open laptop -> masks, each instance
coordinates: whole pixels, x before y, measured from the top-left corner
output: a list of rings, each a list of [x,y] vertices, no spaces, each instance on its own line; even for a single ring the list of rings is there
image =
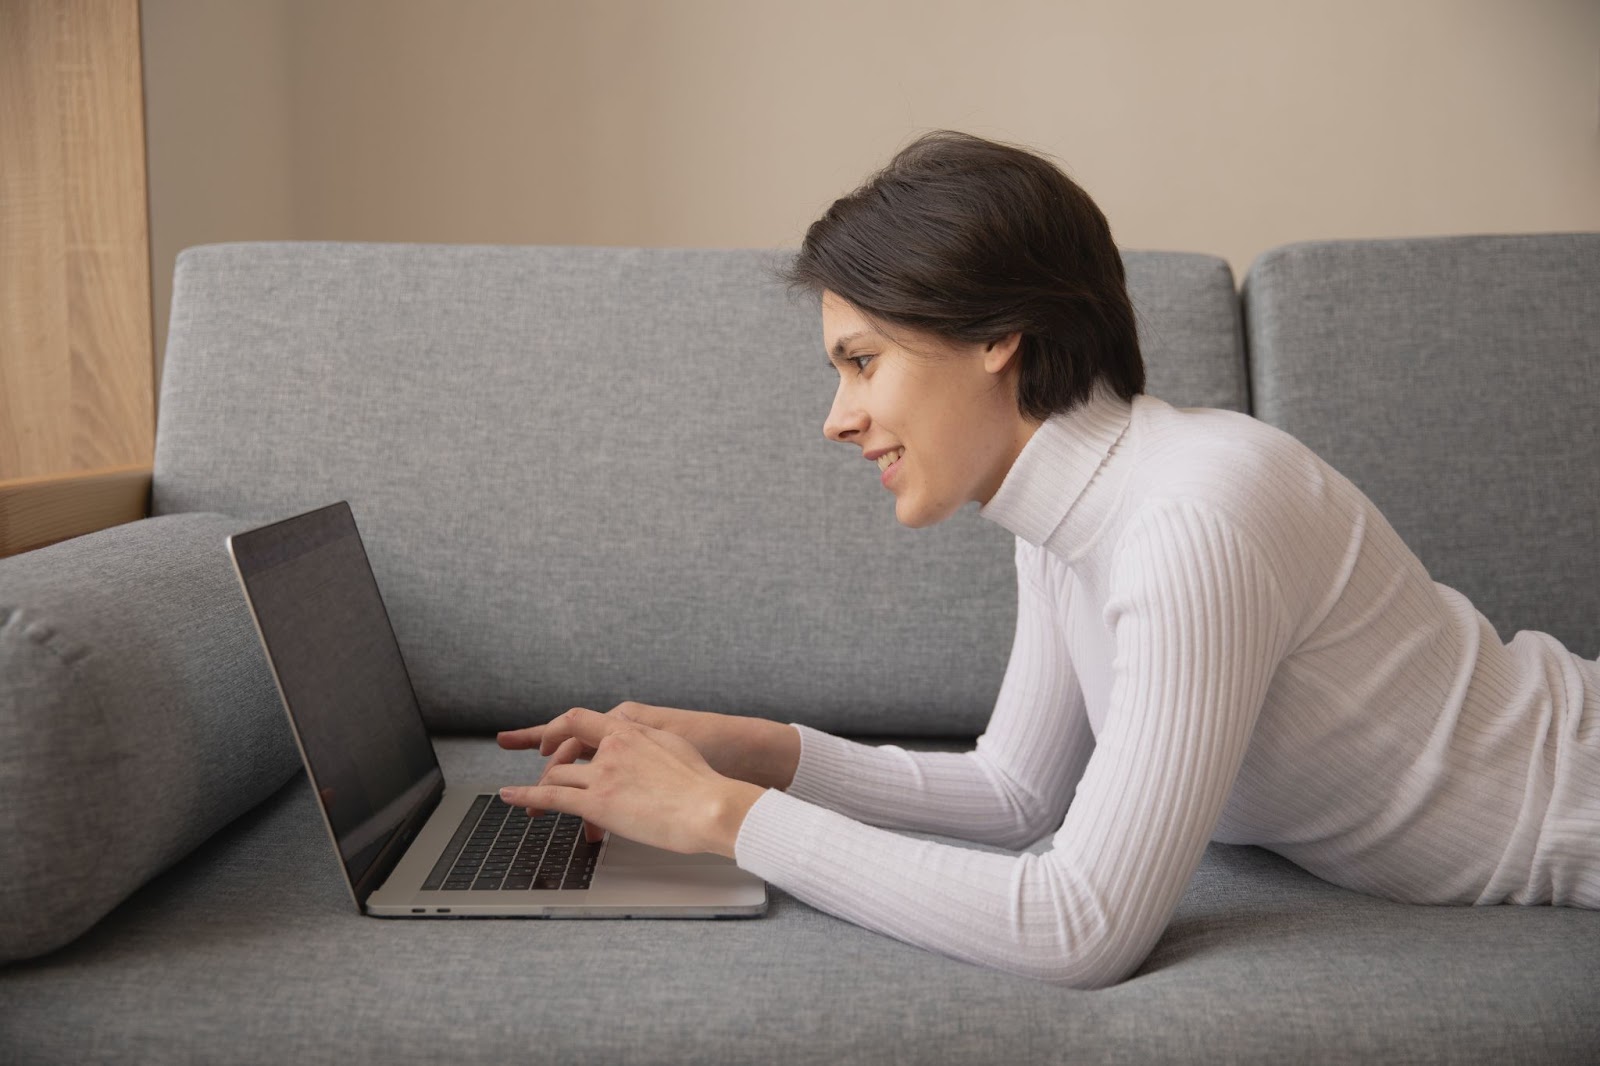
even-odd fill
[[[766,883],[719,855],[679,855],[610,834],[593,846],[585,842],[578,817],[551,812],[534,819],[498,799],[499,786],[536,780],[539,763],[528,756],[525,771],[493,783],[446,785],[350,506],[341,502],[227,538],[232,558],[322,813],[357,907],[369,915],[392,917],[710,918],[760,916],[767,909]]]

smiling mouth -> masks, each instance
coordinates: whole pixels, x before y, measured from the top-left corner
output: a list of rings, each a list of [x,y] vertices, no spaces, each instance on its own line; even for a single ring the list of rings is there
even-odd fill
[[[876,461],[881,473],[886,470],[904,455],[904,448],[897,448],[878,457]]]

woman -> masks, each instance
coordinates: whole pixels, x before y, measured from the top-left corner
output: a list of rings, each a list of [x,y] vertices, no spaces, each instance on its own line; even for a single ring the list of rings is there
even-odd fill
[[[715,851],[820,908],[896,938],[965,960],[1080,988],[1114,984],[1135,970],[1163,931],[1209,840],[1265,846],[1330,882],[1391,899],[1432,903],[1549,903],[1600,908],[1600,666],[1531,631],[1506,643],[1458,592],[1436,585],[1361,491],[1289,436],[1239,413],[1175,408],[1143,394],[1143,368],[1120,259],[1102,212],[1056,167],[1026,150],[942,131],[915,142],[810,228],[789,280],[820,295],[825,348],[841,376],[824,433],[878,463],[902,524],[925,527],[969,502],[1016,535],[1018,620],[1011,658],[989,727],[972,753],[928,753],[854,744],[805,726],[626,703],[605,715],[577,708],[542,726],[500,734],[500,744],[552,755],[539,785],[505,789],[508,803],[580,814],[590,826],[677,851]],[[1020,848],[1055,829],[1053,849],[1043,855],[986,853],[907,838],[873,826],[908,828]]]

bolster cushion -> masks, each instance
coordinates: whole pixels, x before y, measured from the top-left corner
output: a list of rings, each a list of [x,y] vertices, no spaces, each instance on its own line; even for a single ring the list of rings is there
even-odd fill
[[[129,894],[284,783],[300,767],[292,737],[225,546],[225,537],[252,524],[216,514],[183,514],[137,521],[0,561],[0,834],[0,962],[51,952],[82,934]]]

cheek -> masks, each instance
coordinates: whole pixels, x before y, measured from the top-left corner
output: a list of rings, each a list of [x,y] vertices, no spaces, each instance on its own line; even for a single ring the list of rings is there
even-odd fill
[[[916,420],[915,439],[907,441],[908,449],[914,449],[917,457],[914,481],[919,492],[926,495],[929,505],[934,507],[957,506],[976,495],[989,470],[989,461],[982,433],[978,431],[976,413],[967,405],[951,403],[920,412]]]
[[[945,439],[952,416],[949,397],[938,387],[942,382],[927,373],[926,369],[902,360],[873,383],[873,407],[877,420],[892,435],[909,447],[915,445],[919,451],[939,448]]]
[[[903,378],[895,375],[881,374],[871,385],[870,408],[876,421],[893,432],[914,432],[917,420],[914,416],[917,408],[914,395]]]

